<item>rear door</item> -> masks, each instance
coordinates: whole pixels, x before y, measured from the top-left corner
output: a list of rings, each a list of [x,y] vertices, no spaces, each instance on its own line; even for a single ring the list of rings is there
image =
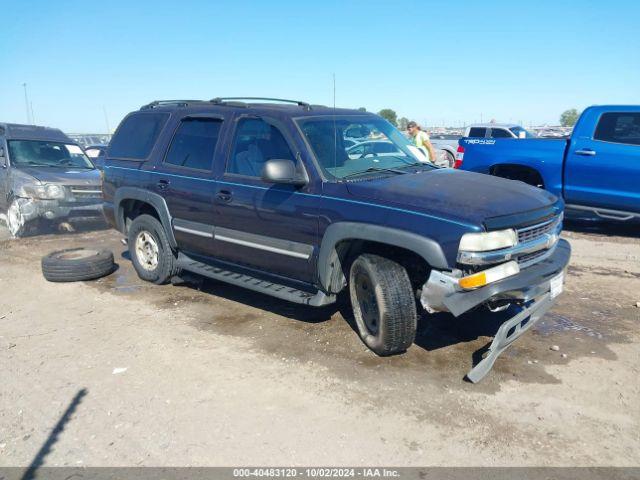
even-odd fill
[[[597,120],[595,129],[591,135],[578,136],[570,141],[565,170],[565,199],[567,203],[593,207],[600,207],[615,210],[634,212],[640,211],[640,112],[607,112],[601,114]]]
[[[209,256],[214,255],[213,235],[214,221],[214,204],[215,182],[212,171],[223,123],[223,118],[218,116],[198,116],[183,117],[176,127],[164,157],[154,176],[156,192],[164,198],[172,218],[174,234],[180,249],[186,252]]]

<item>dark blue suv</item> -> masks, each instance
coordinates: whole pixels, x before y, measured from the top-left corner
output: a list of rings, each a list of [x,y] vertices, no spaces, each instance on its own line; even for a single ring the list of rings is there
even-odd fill
[[[562,289],[564,270],[570,258],[570,246],[560,236],[564,204],[551,194],[519,182],[436,167],[393,126],[377,115],[355,110],[329,108],[290,100],[217,98],[210,101],[155,101],[126,116],[116,132],[106,153],[104,175],[104,212],[110,223],[127,236],[132,261],[141,279],[161,284],[186,270],[297,303],[320,306],[332,303],[343,289],[348,289],[358,330],[364,343],[379,356],[404,352],[414,341],[419,308],[459,315],[482,304],[497,312],[515,304],[513,317],[501,326],[486,357],[467,375],[474,382],[485,376],[500,352],[544,315]],[[354,149],[347,139],[355,136],[363,141],[385,142],[384,150]]]

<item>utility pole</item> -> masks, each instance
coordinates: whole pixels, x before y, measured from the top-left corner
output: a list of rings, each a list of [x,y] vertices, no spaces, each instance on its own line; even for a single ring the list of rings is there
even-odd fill
[[[33,123],[31,118],[30,109],[30,103],[28,99],[27,86],[26,82],[22,84],[22,85],[24,89],[25,102],[25,106],[27,119],[27,124],[31,124]]]
[[[111,134],[111,132],[108,118],[106,108],[103,104],[103,110],[105,121],[106,126],[107,130],[107,134]]]

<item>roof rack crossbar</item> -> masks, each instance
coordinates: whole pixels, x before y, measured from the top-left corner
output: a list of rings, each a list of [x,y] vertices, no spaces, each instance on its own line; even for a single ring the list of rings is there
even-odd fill
[[[185,106],[192,103],[203,103],[203,100],[155,100],[141,107],[140,110],[151,109],[156,107],[168,105]]]
[[[310,108],[310,105],[306,102],[295,100],[275,98],[263,97],[217,97],[210,100],[211,103],[218,104],[223,103],[227,101],[250,100],[257,100],[273,102],[292,103],[306,108]]]

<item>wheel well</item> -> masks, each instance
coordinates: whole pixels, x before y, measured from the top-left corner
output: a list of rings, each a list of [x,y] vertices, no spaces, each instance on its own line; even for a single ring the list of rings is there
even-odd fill
[[[131,199],[125,199],[120,204],[121,213],[125,232],[126,234],[132,221],[140,215],[145,214],[151,215],[161,222],[161,219],[156,209],[150,204],[141,200]]]
[[[492,166],[489,171],[490,174],[499,177],[514,180],[518,180],[523,182],[540,188],[544,188],[544,181],[541,175],[536,169],[522,165],[504,164]]]
[[[333,272],[331,285],[339,290],[344,286],[345,282],[349,275],[349,270],[353,261],[360,255],[364,253],[374,254],[394,261],[403,266],[407,271],[412,285],[415,289],[420,287],[426,281],[431,268],[425,259],[413,251],[397,246],[375,241],[352,239],[345,239],[336,245],[335,250],[341,268]]]

